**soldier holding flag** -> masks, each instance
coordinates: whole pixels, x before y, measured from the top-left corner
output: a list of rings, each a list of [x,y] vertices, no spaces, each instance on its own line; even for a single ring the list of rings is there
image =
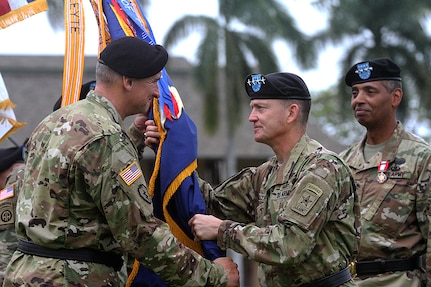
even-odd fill
[[[166,223],[154,217],[152,201],[147,191],[147,185],[140,166],[145,138],[135,122],[128,134],[122,129],[122,121],[128,116],[141,113],[140,120],[146,119],[152,106],[153,98],[159,97],[158,81],[168,58],[166,50],[161,45],[153,45],[134,37],[124,37],[113,41],[101,52],[96,68],[96,85],[94,91],[90,91],[85,99],[58,110],[45,118],[34,130],[27,145],[25,174],[22,192],[18,201],[17,232],[19,239],[18,248],[7,268],[5,285],[60,286],[70,285],[79,286],[119,286],[126,278],[118,278],[126,256],[136,259],[155,272],[166,282],[172,286],[239,286],[239,276],[236,264],[228,257],[219,258],[211,262],[178,242]]]

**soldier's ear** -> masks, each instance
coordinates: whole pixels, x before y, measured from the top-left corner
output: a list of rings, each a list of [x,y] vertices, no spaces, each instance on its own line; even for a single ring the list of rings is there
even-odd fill
[[[290,123],[294,121],[298,118],[299,114],[299,106],[295,103],[291,103],[293,104],[288,105],[286,109],[287,117],[287,122]]]
[[[133,86],[133,79],[125,76],[122,76],[123,85],[126,90],[130,90]]]
[[[397,107],[400,105],[402,99],[403,93],[401,88],[396,88],[391,92],[391,96],[392,106],[396,108]]]

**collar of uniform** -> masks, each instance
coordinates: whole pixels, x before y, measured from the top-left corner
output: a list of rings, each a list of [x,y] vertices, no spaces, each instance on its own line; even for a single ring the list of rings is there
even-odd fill
[[[394,131],[392,136],[387,142],[383,148],[382,151],[378,157],[374,156],[371,158],[370,162],[365,162],[363,152],[365,146],[366,140],[366,134],[361,141],[356,143],[349,147],[347,151],[342,153],[348,156],[343,156],[343,159],[348,162],[349,166],[355,170],[363,170],[377,167],[382,160],[384,160],[392,162],[395,158],[398,151],[398,147],[402,140],[405,134],[404,128],[401,122],[397,121],[397,126]]]
[[[396,126],[390,139],[386,141],[385,145],[384,146],[381,150],[381,156],[376,159],[378,160],[373,160],[373,162],[372,166],[378,166],[381,161],[387,161],[392,162],[395,158],[397,154],[398,150],[398,146],[399,146],[403,138],[404,132],[404,128],[401,122],[398,121]],[[365,146],[366,140],[366,135],[361,142],[361,147],[360,149],[362,153]]]
[[[321,146],[317,141],[313,140],[305,133],[296,144],[291,151],[289,157],[284,165],[285,169],[284,170],[284,178],[289,177],[291,172],[296,173],[300,169],[301,165],[296,165],[292,171],[291,167],[294,166],[299,161],[301,157],[306,157],[313,153],[317,151],[317,149]]]
[[[120,125],[122,125],[123,121],[120,115],[112,103],[106,98],[98,94],[96,94],[93,90],[88,93],[86,99],[90,101],[98,104],[102,106],[111,114],[114,121]]]

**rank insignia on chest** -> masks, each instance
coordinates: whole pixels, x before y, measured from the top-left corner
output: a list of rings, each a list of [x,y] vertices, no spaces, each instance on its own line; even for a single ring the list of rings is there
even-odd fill
[[[387,175],[385,173],[389,166],[389,161],[382,161],[379,163],[378,170],[378,174],[376,178],[377,182],[382,183],[384,183],[387,179]]]

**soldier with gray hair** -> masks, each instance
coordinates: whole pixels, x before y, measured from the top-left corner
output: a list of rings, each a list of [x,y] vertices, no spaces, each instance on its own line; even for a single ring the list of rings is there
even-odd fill
[[[158,82],[168,58],[166,50],[161,45],[152,45],[135,37],[124,37],[113,41],[102,51],[96,69],[96,86],[80,101],[57,110],[45,118],[34,130],[27,144],[25,172],[22,189],[17,204],[17,234],[19,238],[18,247],[7,268],[4,286],[121,286],[128,278],[120,278],[124,260],[129,258],[136,259],[155,272],[170,286],[236,286],[240,283],[236,264],[229,257],[219,258],[211,262],[178,242],[171,232],[168,225],[154,216],[152,203],[141,168],[143,147],[151,144],[151,139],[146,139],[143,134],[153,100],[160,96]],[[138,115],[127,134],[122,127],[123,120],[129,115]]]
[[[367,129],[362,140],[341,153],[353,172],[357,185],[361,208],[362,234],[356,268],[357,276],[355,280],[358,286],[407,286],[412,287],[431,286],[431,257],[427,254],[431,250],[430,209],[431,190],[430,186],[431,174],[431,146],[421,138],[405,130],[401,122],[397,120],[396,111],[402,100],[403,94],[401,79],[401,70],[395,62],[388,58],[380,58],[372,60],[360,62],[352,66],[345,76],[345,84],[351,88],[351,105],[356,121]]]
[[[299,76],[289,73],[273,73],[268,75],[256,74],[249,75],[245,81],[245,88],[250,100],[251,113],[248,120],[253,124],[254,140],[270,146],[275,154],[270,160],[257,167],[246,168],[213,189],[209,184],[203,182],[201,187],[205,198],[209,215],[196,214],[189,222],[195,235],[202,240],[217,240],[219,246],[223,249],[229,248],[259,263],[258,274],[260,286],[332,286],[354,286],[349,266],[354,260],[358,248],[360,229],[359,206],[353,178],[349,168],[338,155],[326,149],[306,134],[306,128],[311,105],[311,96],[305,83]]]

